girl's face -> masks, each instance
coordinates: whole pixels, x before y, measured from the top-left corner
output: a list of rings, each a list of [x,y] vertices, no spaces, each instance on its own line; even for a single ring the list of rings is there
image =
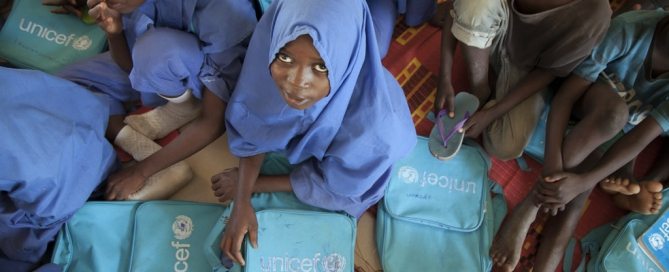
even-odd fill
[[[276,55],[270,66],[271,75],[281,94],[286,103],[294,109],[303,110],[308,108],[329,94],[330,89],[330,85],[328,77],[328,70],[323,60],[314,46],[312,39],[309,35],[303,35],[286,44]]]
[[[145,0],[106,0],[107,4],[110,8],[115,10],[123,14],[127,14],[132,12],[135,10],[144,3]]]

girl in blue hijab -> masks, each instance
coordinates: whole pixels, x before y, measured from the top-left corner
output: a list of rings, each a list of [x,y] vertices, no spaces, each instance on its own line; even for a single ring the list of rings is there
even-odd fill
[[[414,146],[416,139],[415,131],[403,91],[390,73],[382,66],[370,12],[364,0],[333,1],[329,0],[278,0],[273,2],[260,21],[253,34],[238,83],[229,102],[226,114],[226,125],[230,150],[235,156],[240,157],[239,168],[230,169],[213,177],[213,188],[221,201],[233,198],[235,203],[221,243],[223,252],[238,263],[245,264],[239,251],[244,235],[248,232],[252,245],[257,243],[257,223],[251,197],[253,192],[292,192],[303,203],[327,210],[342,211],[357,217],[381,198],[390,175],[393,163],[408,153]],[[293,168],[282,175],[268,176],[261,169],[267,153],[269,157],[278,154],[287,159]]]

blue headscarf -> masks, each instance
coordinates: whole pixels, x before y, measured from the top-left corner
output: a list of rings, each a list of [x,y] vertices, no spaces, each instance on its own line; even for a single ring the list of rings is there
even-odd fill
[[[381,198],[393,163],[411,150],[415,142],[415,131],[403,92],[391,74],[382,66],[371,18],[366,3],[361,0],[333,1],[321,0],[279,0],[273,2],[255,29],[245,60],[241,75],[226,111],[226,121],[230,150],[236,156],[245,157],[268,152],[278,152],[286,156],[291,163],[299,165],[291,172],[291,183],[298,198],[307,204],[332,210],[343,210],[356,217]],[[326,66],[331,89],[328,95],[306,110],[296,110],[286,104],[270,74],[270,65],[281,48],[301,35],[309,35]]]

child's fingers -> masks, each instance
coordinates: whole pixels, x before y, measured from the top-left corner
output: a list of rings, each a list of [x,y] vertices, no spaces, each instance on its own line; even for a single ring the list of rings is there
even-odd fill
[[[88,12],[90,16],[94,18],[99,21],[101,19],[100,17],[102,12],[102,8],[100,6],[96,6],[91,8],[90,8]]]
[[[564,173],[558,173],[544,177],[544,181],[551,183],[554,182],[561,180],[566,178],[566,174]]]
[[[236,237],[233,237],[234,240],[232,244],[233,248],[232,249],[233,259],[237,261],[241,266],[245,266],[245,261],[241,253],[241,249],[243,240],[244,238],[244,234],[240,234],[242,235],[236,235]]]
[[[82,12],[78,9],[73,6],[69,5],[65,5],[61,7],[68,13],[72,14],[78,17],[80,17],[82,16]]]
[[[256,249],[257,249],[258,245],[258,241],[257,243],[258,237],[257,229],[251,228],[248,234],[249,236],[249,241],[250,241],[253,248]]]
[[[96,6],[105,0],[87,0],[87,2],[86,2],[88,7],[91,8],[95,7]]]
[[[448,112],[448,115],[450,118],[454,118],[455,116],[455,111],[454,98],[452,94],[448,95],[446,95],[446,104]]]

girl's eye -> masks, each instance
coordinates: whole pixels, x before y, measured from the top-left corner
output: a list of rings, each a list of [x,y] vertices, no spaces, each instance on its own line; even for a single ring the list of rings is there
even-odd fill
[[[288,56],[284,54],[280,53],[277,54],[277,59],[281,61],[281,62],[288,63],[292,62],[292,59]]]
[[[316,64],[314,67],[315,70],[322,73],[327,73],[328,71],[327,67],[323,64]]]

